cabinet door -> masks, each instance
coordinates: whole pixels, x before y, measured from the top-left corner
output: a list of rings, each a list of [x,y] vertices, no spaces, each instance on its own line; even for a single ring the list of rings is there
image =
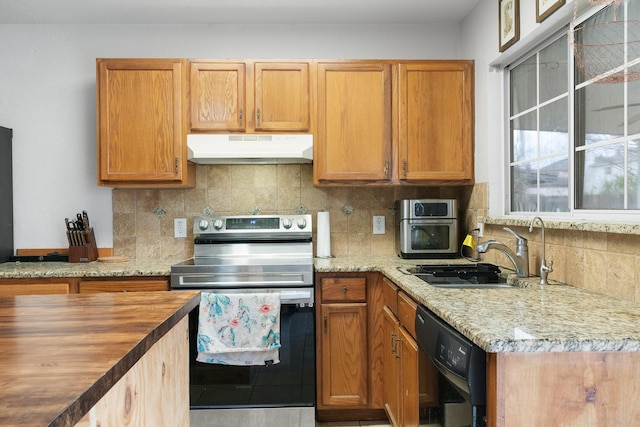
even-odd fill
[[[321,406],[346,407],[366,407],[368,401],[367,312],[367,303],[338,303],[336,304],[321,304],[322,323],[321,362],[322,377],[320,386],[321,392]]]
[[[187,167],[185,133],[183,129],[186,82],[184,75],[185,61],[176,59],[147,60],[141,59],[97,59],[99,184],[106,185],[133,182],[187,184]]]
[[[319,183],[326,181],[388,181],[391,177],[392,144],[391,99],[391,65],[383,63],[318,63],[318,128],[314,164],[315,181]]]
[[[259,62],[254,65],[255,79],[255,129],[262,131],[308,131],[310,118],[309,83],[309,63],[267,63]]]
[[[383,361],[384,367],[384,388],[385,410],[392,426],[403,426],[401,406],[400,381],[400,375],[401,369],[399,339],[398,333],[399,329],[399,322],[388,307],[384,307],[383,315],[384,345],[384,357]]]
[[[474,68],[472,61],[434,61],[426,63],[415,63],[399,64],[399,179],[410,181],[451,181],[463,183],[472,183],[474,178],[473,157],[474,112],[473,77]]]
[[[192,130],[211,130],[244,131],[246,127],[246,65],[242,63],[208,62],[190,63],[190,105],[191,109],[190,126]]]
[[[420,375],[424,374],[420,372],[419,359],[419,349],[416,342],[404,328],[399,328],[399,344],[401,357],[402,371],[400,378],[400,392],[402,396],[401,400],[402,404],[401,408],[402,412],[403,427],[418,427],[420,423],[419,416],[419,412],[420,392],[419,388],[420,384]]]

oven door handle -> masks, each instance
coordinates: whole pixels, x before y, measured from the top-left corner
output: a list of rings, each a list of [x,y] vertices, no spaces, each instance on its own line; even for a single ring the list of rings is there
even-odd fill
[[[309,301],[313,301],[312,294],[312,289],[297,289],[293,290],[280,290],[280,301],[285,302],[291,300],[295,300],[297,301],[302,300]]]

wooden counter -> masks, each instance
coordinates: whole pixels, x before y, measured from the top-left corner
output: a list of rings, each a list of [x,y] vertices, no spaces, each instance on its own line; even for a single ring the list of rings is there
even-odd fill
[[[21,296],[0,298],[0,412],[0,426],[72,426],[79,422],[145,355],[157,343],[177,329],[186,326],[186,316],[199,302],[198,291],[150,292]],[[184,399],[188,418],[188,356],[184,354],[185,366],[173,366],[160,357],[156,364],[148,364],[146,372],[154,368],[161,381],[168,377],[187,383]],[[128,404],[147,390],[134,384],[125,391]],[[189,350],[186,344],[182,350],[176,349],[164,353],[185,353]],[[162,396],[180,400],[174,393],[166,393]],[[189,340],[185,331],[180,331],[180,338]],[[166,354],[166,361],[170,362],[174,355]]]

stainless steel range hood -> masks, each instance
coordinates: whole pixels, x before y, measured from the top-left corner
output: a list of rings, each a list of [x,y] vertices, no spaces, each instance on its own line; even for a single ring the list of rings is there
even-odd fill
[[[195,163],[204,164],[282,164],[311,163],[313,159],[313,135],[308,134],[187,134],[188,160]]]

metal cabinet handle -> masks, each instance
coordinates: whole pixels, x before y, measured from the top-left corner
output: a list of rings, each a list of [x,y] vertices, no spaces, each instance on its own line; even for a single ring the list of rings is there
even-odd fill
[[[324,328],[324,332],[326,333],[328,328],[327,325],[328,322],[327,315],[325,315],[323,320]]]
[[[260,126],[260,108],[258,108],[257,111],[257,125]]]
[[[389,175],[389,160],[387,159],[385,163],[384,171],[385,177],[388,177]]]
[[[341,291],[345,294],[347,293],[348,289],[346,286],[344,287],[342,287]]]
[[[395,342],[395,341],[394,337],[396,336],[395,332],[392,332],[391,335],[391,353],[394,354],[396,353]]]
[[[242,124],[243,118],[243,110],[244,109],[240,108],[239,113],[239,123]]]

